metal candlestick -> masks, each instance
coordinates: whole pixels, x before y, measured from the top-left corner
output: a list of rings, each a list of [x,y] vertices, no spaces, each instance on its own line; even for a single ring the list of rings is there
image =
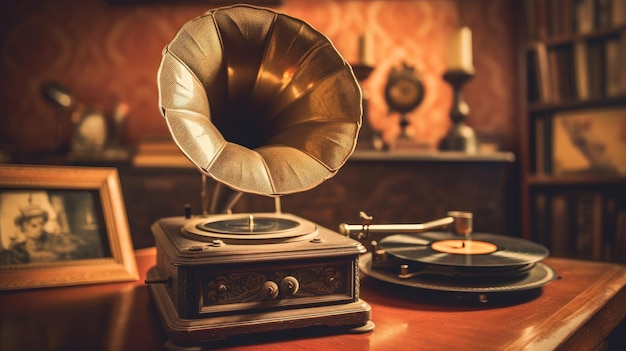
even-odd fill
[[[447,134],[440,144],[440,150],[447,151],[460,151],[473,154],[477,152],[477,143],[475,134],[473,129],[464,123],[470,111],[469,106],[464,99],[462,91],[464,84],[473,78],[474,72],[463,71],[459,70],[455,70],[446,72],[443,77],[453,88],[454,98],[450,114],[452,125]]]

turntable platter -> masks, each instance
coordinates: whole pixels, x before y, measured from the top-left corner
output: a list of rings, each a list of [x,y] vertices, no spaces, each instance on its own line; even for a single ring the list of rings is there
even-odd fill
[[[264,234],[288,231],[294,229],[300,225],[298,222],[282,218],[266,217],[254,217],[254,215],[250,215],[247,217],[232,218],[221,220],[203,222],[197,225],[198,229],[214,233],[237,234]]]
[[[255,244],[304,240],[309,239],[317,234],[317,228],[314,223],[287,214],[277,213],[256,213],[254,214],[240,214],[214,215],[192,219],[185,224],[182,229],[183,234],[194,239],[203,241],[226,240],[231,244]]]
[[[360,257],[359,262],[359,268],[365,275],[380,281],[386,282],[403,286],[435,291],[443,291],[459,293],[479,293],[477,294],[520,291],[534,289],[541,287],[549,283],[557,277],[555,270],[549,266],[540,262],[536,263],[525,275],[512,277],[509,279],[496,279],[492,280],[482,279],[449,279],[451,277],[431,275],[422,275],[414,277],[410,279],[403,279],[399,278],[397,272],[381,269],[372,269],[372,255],[366,254]]]

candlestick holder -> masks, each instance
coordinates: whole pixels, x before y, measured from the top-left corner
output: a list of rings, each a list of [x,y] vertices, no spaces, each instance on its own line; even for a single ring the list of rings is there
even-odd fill
[[[473,154],[477,149],[477,142],[474,130],[465,123],[466,119],[469,115],[470,109],[463,96],[462,89],[465,84],[474,77],[474,71],[454,70],[446,72],[443,76],[444,80],[452,86],[453,90],[453,103],[450,112],[450,117],[453,124],[440,144],[440,150],[445,151],[460,151]]]

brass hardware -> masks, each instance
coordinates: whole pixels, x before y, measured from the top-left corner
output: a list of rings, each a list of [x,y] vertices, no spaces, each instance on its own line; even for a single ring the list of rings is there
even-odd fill
[[[238,197],[235,193],[242,192],[274,197],[309,190],[335,175],[354,151],[362,120],[362,95],[360,86],[350,66],[342,57],[328,38],[300,20],[265,9],[242,5],[213,10],[185,24],[163,51],[157,79],[161,111],[174,140],[185,156],[207,176],[221,184],[215,191],[212,204],[203,203],[203,212],[227,213]],[[202,196],[208,199],[205,187]]]

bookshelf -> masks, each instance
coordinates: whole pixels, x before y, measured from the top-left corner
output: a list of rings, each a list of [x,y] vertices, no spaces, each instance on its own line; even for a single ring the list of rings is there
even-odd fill
[[[521,126],[521,197],[522,233],[524,237],[541,243],[549,247],[553,256],[620,262],[626,263],[626,0],[524,0],[521,11],[525,28],[521,31],[520,72],[521,89],[523,96]]]

